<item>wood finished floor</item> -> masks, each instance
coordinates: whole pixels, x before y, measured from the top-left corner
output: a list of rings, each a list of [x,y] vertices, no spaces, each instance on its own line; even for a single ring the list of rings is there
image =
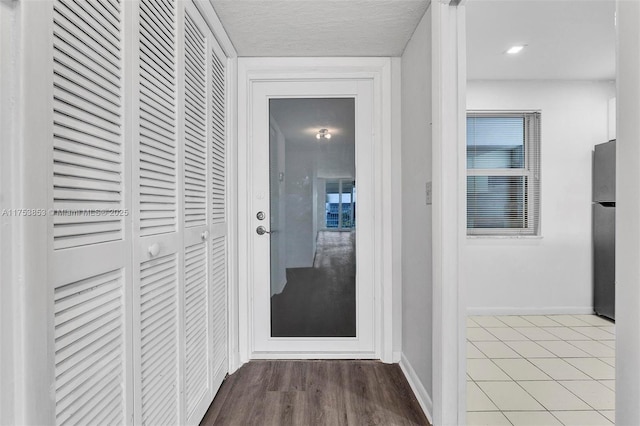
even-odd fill
[[[287,283],[282,292],[271,297],[271,324],[273,337],[356,337],[356,267],[355,232],[341,232],[321,231],[318,235],[315,259],[313,267],[303,268],[288,268],[286,272]]]
[[[323,360],[319,361],[288,361],[251,361],[226,379],[201,423],[205,425],[313,426],[320,425],[334,426],[345,425],[429,425],[399,366],[395,364],[386,364],[376,361]]]

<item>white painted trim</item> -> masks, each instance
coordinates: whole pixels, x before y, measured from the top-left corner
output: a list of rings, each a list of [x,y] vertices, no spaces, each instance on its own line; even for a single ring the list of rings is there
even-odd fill
[[[392,139],[390,159],[391,163],[391,213],[392,245],[391,278],[393,285],[393,363],[400,362],[400,352],[402,348],[402,142],[402,118],[401,114],[402,106],[402,85],[401,58],[391,58],[391,74],[392,78],[391,85],[391,125]]]
[[[433,407],[433,403],[427,391],[420,380],[412,366],[403,353],[401,353],[401,358],[399,365],[413,392],[429,422],[433,425],[433,419],[432,415]]]
[[[331,352],[329,351],[325,352],[317,351],[315,352],[253,352],[250,359],[288,359],[299,360],[336,359],[340,360],[349,359],[368,359],[370,360],[379,359],[375,352]]]
[[[227,106],[227,180],[227,201],[228,205],[227,216],[228,259],[227,280],[228,309],[227,313],[228,325],[228,349],[229,375],[242,366],[238,338],[239,334],[238,311],[238,229],[238,133],[238,62],[237,58],[230,58],[227,62],[227,87],[228,91]]]
[[[321,80],[372,79],[374,83],[375,122],[381,127],[375,133],[381,135],[381,152],[387,152],[392,143],[391,138],[391,102],[386,100],[391,98],[391,58],[239,58],[238,63],[238,192],[245,195],[238,198],[238,300],[237,311],[239,338],[238,348],[240,362],[248,362],[251,352],[251,317],[249,285],[250,281],[249,254],[250,243],[249,234],[251,217],[248,213],[249,200],[242,188],[248,188],[249,178],[246,161],[249,153],[247,143],[250,134],[249,111],[252,81]],[[387,274],[392,274],[392,256],[379,257],[380,261],[376,266],[376,308],[378,317],[375,336],[376,356],[386,362],[392,362],[393,353],[393,299],[392,282],[387,281]],[[376,217],[376,225],[379,230],[376,234],[377,255],[382,256],[383,250],[381,245],[383,241],[392,241],[393,228],[383,228],[385,217]],[[380,187],[375,199],[384,215],[386,210],[382,200],[390,200],[393,194],[383,193]],[[384,158],[380,160],[383,176],[391,176],[392,158]],[[385,297],[388,303],[382,304]]]
[[[15,389],[17,424],[48,424],[55,418],[53,403],[45,403],[52,400],[50,387],[53,382],[53,370],[49,365],[54,355],[49,333],[53,316],[50,302],[53,289],[48,274],[49,267],[48,252],[49,245],[48,222],[52,217],[41,217],[28,220],[18,218],[14,221],[15,241],[17,248],[15,263],[16,271],[17,323],[16,336],[18,349],[14,374],[17,379]],[[48,208],[49,185],[51,173],[50,150],[42,147],[48,147],[51,138],[52,114],[49,99],[53,99],[53,86],[50,74],[41,71],[53,69],[53,48],[51,40],[53,4],[34,1],[24,1],[20,5],[18,37],[20,80],[19,84],[17,125],[19,145],[16,149],[16,184],[13,189],[15,195],[13,208]]]
[[[640,266],[638,262],[640,255],[640,190],[640,102],[640,64],[638,60],[640,53],[638,42],[640,38],[640,2],[619,0],[616,3],[617,26],[617,82],[616,111],[617,115],[616,184],[617,207],[616,214],[615,269],[616,279],[615,309],[616,321],[616,404],[615,408],[616,424],[623,425],[640,425],[640,370],[637,363],[640,358],[640,279]]]
[[[569,306],[567,307],[487,307],[467,307],[467,315],[481,316],[494,315],[546,315],[569,314],[573,314],[577,315],[582,314],[594,314],[593,306],[578,307],[580,306]]]
[[[17,190],[20,180],[18,165],[20,145],[18,121],[20,96],[18,83],[20,78],[19,58],[19,31],[18,16],[20,9],[20,2],[1,2],[0,7],[0,94],[0,141],[0,187],[0,210],[17,207],[16,199],[21,191]],[[18,331],[18,284],[19,273],[16,265],[19,261],[19,242],[15,235],[16,217],[0,215],[0,284],[0,343],[0,384],[0,424],[16,424],[16,364],[20,359]]]
[[[466,108],[465,90],[466,80],[464,7],[456,7],[440,2],[432,2],[432,60],[433,204],[433,367],[433,425],[458,425],[466,423],[466,392],[462,392],[466,384],[465,323],[466,311],[463,279],[464,273],[464,243],[466,235],[465,212],[466,201],[464,197],[466,167],[461,153],[465,143],[464,120]]]

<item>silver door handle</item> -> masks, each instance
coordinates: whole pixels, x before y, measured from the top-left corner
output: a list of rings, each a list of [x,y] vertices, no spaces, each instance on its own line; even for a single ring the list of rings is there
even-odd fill
[[[272,232],[267,231],[265,227],[261,225],[256,228],[256,231],[258,235],[270,234]]]

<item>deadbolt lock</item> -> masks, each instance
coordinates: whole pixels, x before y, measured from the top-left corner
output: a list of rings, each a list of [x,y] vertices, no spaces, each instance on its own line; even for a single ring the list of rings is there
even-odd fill
[[[260,220],[264,220],[266,216],[264,212],[263,211],[259,211],[256,215],[257,219]]]

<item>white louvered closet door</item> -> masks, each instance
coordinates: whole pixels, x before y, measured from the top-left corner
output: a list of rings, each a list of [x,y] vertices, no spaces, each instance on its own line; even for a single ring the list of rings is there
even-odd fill
[[[136,35],[137,54],[133,57],[136,65],[134,100],[137,106],[136,123],[133,137],[134,145],[133,188],[135,212],[134,221],[134,304],[133,309],[134,331],[134,408],[136,425],[175,425],[183,422],[180,410],[180,356],[182,272],[183,253],[182,246],[182,227],[180,221],[181,172],[179,151],[177,51],[177,12],[175,2],[170,0],[141,0],[137,3],[138,21]]]
[[[50,317],[48,329],[56,424],[133,424],[156,425],[199,424],[227,372],[227,285],[225,109],[226,97],[226,58],[198,9],[189,1],[159,0],[52,0],[46,13],[51,13],[53,49],[51,80],[53,99],[50,115],[51,129],[51,181],[48,208],[60,210],[49,218],[50,239],[48,248]]]
[[[212,296],[211,301],[212,317],[210,323],[213,342],[212,365],[214,391],[219,388],[228,370],[228,339],[227,332],[228,328],[227,315],[228,298],[227,293],[227,261],[228,257],[227,226],[227,173],[226,160],[227,156],[226,141],[226,109],[227,89],[226,56],[211,34],[212,41],[208,52],[211,62],[211,83],[209,87],[212,105],[209,114],[209,119],[212,133],[208,146],[210,161],[210,180],[211,208],[210,212],[211,228],[211,253],[209,257],[211,278],[210,283]]]
[[[126,195],[128,181],[125,107],[124,32],[123,5],[116,0],[56,1],[42,4],[42,13],[52,12],[53,32],[53,80],[51,181],[48,208],[60,211],[48,216],[50,233],[48,262],[50,282],[51,319],[49,329],[55,424],[120,424],[129,422],[131,410],[128,400],[132,387],[130,369],[131,363],[130,306],[131,239],[128,228],[130,205]]]
[[[226,249],[225,232],[220,232],[219,221],[215,215],[213,190],[221,172],[224,177],[224,151],[221,166],[213,167],[220,159],[216,156],[224,142],[224,104],[222,109],[217,100],[221,89],[224,98],[224,72],[214,68],[212,53],[216,42],[200,13],[191,3],[186,3],[184,12],[183,33],[184,52],[183,143],[183,174],[184,178],[183,205],[185,266],[184,271],[184,374],[184,401],[188,423],[193,424],[200,421],[226,373],[226,362],[222,371],[217,368],[216,358],[221,351],[226,360],[226,333],[223,342],[219,342],[219,333],[214,333],[214,321],[220,322],[226,328]]]

